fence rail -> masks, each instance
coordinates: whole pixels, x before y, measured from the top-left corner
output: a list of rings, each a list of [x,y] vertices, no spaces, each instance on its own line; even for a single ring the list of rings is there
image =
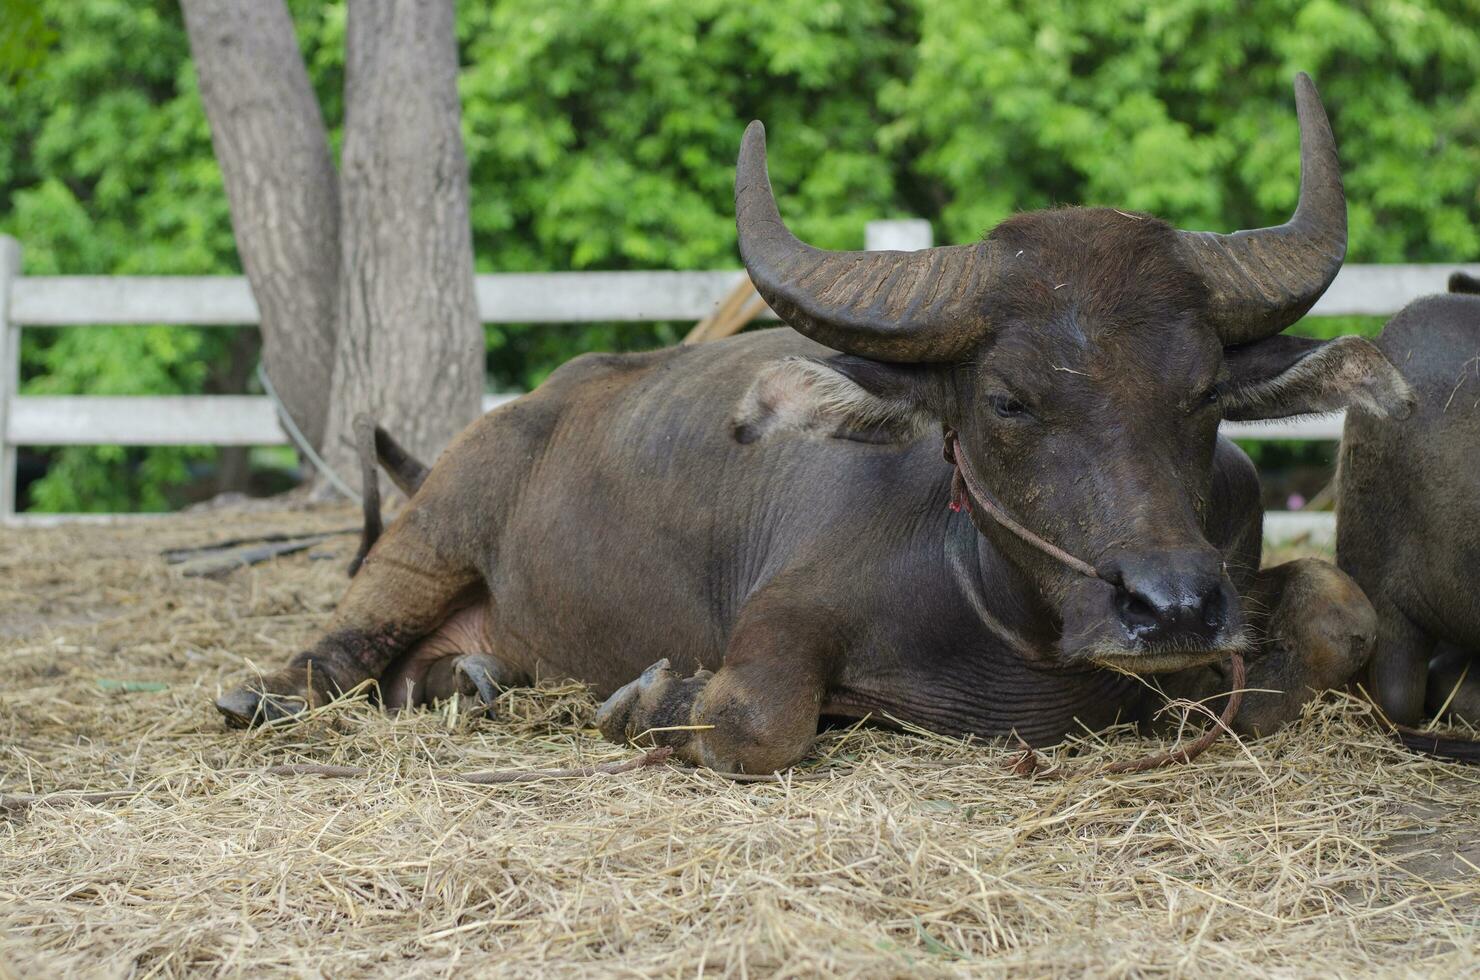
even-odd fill
[[[261,317],[245,277],[21,276],[19,243],[0,235],[0,521],[15,521],[16,448],[23,445],[286,445],[270,399],[260,396],[23,396],[18,393],[21,329],[166,324],[206,327],[256,325]],[[740,270],[691,271],[503,273],[477,275],[475,285],[479,316],[484,323],[560,324],[699,320],[711,312],[745,274]],[[1480,264],[1470,265],[1348,265],[1309,315],[1390,315],[1418,296],[1443,291],[1448,274],[1460,268],[1480,276]],[[1343,421],[1339,415],[1264,423],[1224,424],[1225,435],[1249,439],[1339,440]],[[866,233],[869,247],[917,248],[930,245],[930,225],[919,221],[871,222]],[[1273,539],[1303,534],[1328,540],[1335,528],[1330,514],[1270,514],[1267,531]],[[486,409],[514,396],[487,396]]]

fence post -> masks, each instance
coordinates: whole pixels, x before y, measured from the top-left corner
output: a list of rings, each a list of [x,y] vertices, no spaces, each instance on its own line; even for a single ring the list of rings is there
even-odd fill
[[[18,391],[20,380],[20,326],[12,322],[9,315],[13,285],[20,273],[21,257],[20,244],[14,239],[0,234],[0,523],[6,522],[14,516],[17,503],[17,450],[9,441],[9,421],[11,404]]]
[[[929,221],[924,219],[902,219],[898,220],[879,220],[867,222],[865,228],[865,248],[870,251],[883,250],[913,251],[933,247],[933,232]]]

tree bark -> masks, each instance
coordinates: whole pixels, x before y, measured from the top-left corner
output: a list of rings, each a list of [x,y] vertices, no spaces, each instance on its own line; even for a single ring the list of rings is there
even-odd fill
[[[264,364],[284,404],[309,442],[322,450],[328,412],[339,297],[339,212],[338,183],[321,112],[307,75],[290,16],[282,0],[180,0],[217,159],[224,177],[238,252],[260,309]]]
[[[369,412],[415,454],[429,462],[479,412],[483,381],[483,336],[474,298],[467,166],[460,130],[454,3],[450,0],[350,0],[346,44],[346,119],[341,161],[341,240],[338,326],[325,455],[345,479],[355,478],[353,419],[358,412]]]

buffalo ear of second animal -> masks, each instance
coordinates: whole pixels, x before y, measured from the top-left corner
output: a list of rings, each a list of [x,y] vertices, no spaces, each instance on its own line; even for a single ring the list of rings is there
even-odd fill
[[[1328,341],[1293,336],[1280,335],[1228,350],[1225,357],[1230,377],[1222,399],[1224,416],[1230,420],[1249,421],[1337,411],[1351,406],[1384,417],[1407,418],[1416,404],[1414,392],[1385,355],[1370,340],[1349,335]]]

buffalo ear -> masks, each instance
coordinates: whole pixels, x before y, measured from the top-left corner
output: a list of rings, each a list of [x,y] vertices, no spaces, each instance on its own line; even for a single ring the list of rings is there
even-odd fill
[[[763,366],[742,400],[732,420],[734,438],[744,444],[786,433],[877,442],[902,442],[912,440],[936,423],[925,406],[929,369],[911,365],[888,364],[850,355],[839,355],[823,360],[792,356]]]
[[[1348,336],[1326,341],[1279,335],[1225,351],[1225,360],[1230,376],[1222,401],[1225,419],[1240,421],[1280,418],[1297,415],[1331,412],[1354,406],[1380,416],[1406,418],[1416,405],[1416,396],[1398,371],[1376,346],[1364,338]]]

